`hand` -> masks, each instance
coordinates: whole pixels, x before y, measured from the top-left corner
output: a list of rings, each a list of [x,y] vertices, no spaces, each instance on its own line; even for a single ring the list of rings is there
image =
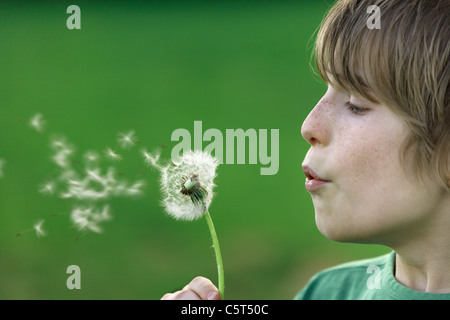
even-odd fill
[[[160,300],[219,300],[221,299],[219,291],[209,279],[199,276],[195,278],[187,285],[181,290],[173,293],[168,293],[163,296]]]

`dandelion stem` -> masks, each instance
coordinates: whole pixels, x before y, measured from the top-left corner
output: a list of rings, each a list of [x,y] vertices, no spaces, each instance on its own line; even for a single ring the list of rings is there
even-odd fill
[[[218,279],[219,291],[221,295],[221,299],[224,299],[224,274],[222,258],[218,239],[212,220],[209,212],[208,210],[205,214],[206,219],[209,228],[213,243],[216,259],[218,271]]]

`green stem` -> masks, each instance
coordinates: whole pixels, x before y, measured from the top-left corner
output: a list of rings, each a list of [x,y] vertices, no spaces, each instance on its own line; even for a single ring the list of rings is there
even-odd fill
[[[211,235],[216,258],[217,265],[218,271],[218,279],[219,291],[221,295],[221,299],[224,299],[224,274],[222,258],[218,239],[209,211],[207,211],[205,215]]]

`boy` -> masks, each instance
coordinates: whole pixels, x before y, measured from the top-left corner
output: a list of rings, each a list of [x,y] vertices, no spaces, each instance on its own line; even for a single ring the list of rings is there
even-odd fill
[[[301,134],[311,146],[302,164],[306,179],[305,186],[313,199],[317,228],[327,237],[336,241],[385,245],[393,249],[392,253],[375,259],[353,262],[326,270],[316,275],[298,295],[295,299],[450,299],[450,172],[450,123],[449,92],[450,70],[449,60],[450,48],[450,0],[342,0],[337,2],[327,15],[318,33],[315,50],[316,61],[320,76],[328,85],[328,90],[304,121]],[[164,295],[163,299],[220,299],[217,289],[207,278],[197,277],[181,291]],[[379,29],[368,27],[368,8],[373,5],[377,6],[381,15]]]

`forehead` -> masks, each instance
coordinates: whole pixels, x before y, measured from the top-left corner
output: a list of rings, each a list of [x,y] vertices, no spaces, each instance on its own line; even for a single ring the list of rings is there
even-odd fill
[[[365,11],[351,11],[347,8],[341,10],[332,10],[323,23],[318,33],[315,48],[316,65],[320,75],[325,82],[348,92],[356,93],[372,102],[378,103],[380,94],[384,91],[383,84],[387,75],[382,73],[383,65],[390,60],[383,44],[383,33],[368,29],[366,23],[366,16]]]

